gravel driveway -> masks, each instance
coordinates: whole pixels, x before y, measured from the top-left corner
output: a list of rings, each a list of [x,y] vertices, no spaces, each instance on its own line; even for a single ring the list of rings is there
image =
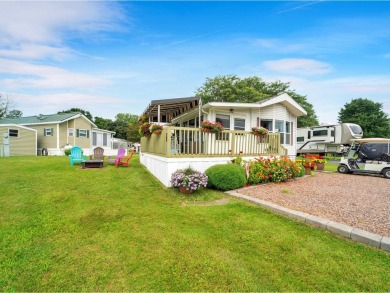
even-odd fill
[[[306,176],[290,182],[276,184],[272,183],[244,188],[240,192],[240,193],[272,202],[281,206],[304,212],[368,231],[377,234],[390,237],[390,180],[377,176],[351,175],[347,174],[315,172],[313,176]]]

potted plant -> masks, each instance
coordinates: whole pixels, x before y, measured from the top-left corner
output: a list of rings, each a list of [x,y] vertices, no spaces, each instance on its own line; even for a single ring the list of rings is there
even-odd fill
[[[202,132],[209,133],[218,133],[224,130],[224,128],[222,124],[218,122],[202,121],[201,122],[201,126],[200,124],[201,130]]]
[[[310,160],[306,159],[302,161],[302,165],[304,166],[305,170],[305,175],[310,175],[310,174],[312,170],[316,170],[316,163],[312,160]]]
[[[322,159],[314,159],[314,161],[316,165],[318,171],[323,171],[325,166],[326,160]]]
[[[146,138],[150,138],[151,134],[150,128],[150,124],[146,122],[142,124],[139,128],[139,132],[140,136],[145,136]]]
[[[207,186],[208,176],[203,173],[197,171],[190,168],[185,169],[180,169],[174,172],[171,177],[171,183],[173,187],[178,187],[180,192],[184,194],[189,194],[202,188]]]
[[[263,127],[259,126],[260,127],[253,127],[252,130],[252,134],[254,134],[256,136],[263,136],[267,134],[268,134],[268,129],[267,129]]]
[[[158,124],[154,124],[150,125],[150,132],[157,135],[161,134],[163,129],[163,126]]]

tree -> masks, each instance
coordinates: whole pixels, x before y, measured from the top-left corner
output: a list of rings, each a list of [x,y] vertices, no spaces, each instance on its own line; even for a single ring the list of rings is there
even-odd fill
[[[341,109],[339,113],[338,120],[341,123],[354,123],[360,125],[362,128],[364,137],[368,138],[373,137],[383,137],[387,138],[390,137],[390,120],[387,115],[383,110],[383,105],[380,103],[376,103],[366,98],[357,98],[346,104]]]
[[[8,110],[9,102],[8,96],[6,97],[4,97],[4,96],[0,94],[0,119],[4,118]]]
[[[113,121],[110,119],[108,119],[100,117],[95,117],[94,122],[96,126],[100,129],[110,130],[112,129]]]
[[[85,116],[91,121],[93,120],[93,117],[90,112],[79,108],[70,108],[72,109],[57,112],[57,114],[66,113],[80,112],[81,113]]]
[[[8,118],[19,118],[23,116],[23,115],[22,111],[18,110],[12,110],[8,112],[5,117]]]
[[[195,94],[201,98],[203,103],[213,102],[230,102],[253,103],[272,97],[284,92],[288,94],[307,111],[307,116],[298,117],[298,127],[318,125],[318,119],[315,113],[313,106],[306,100],[306,96],[299,95],[295,91],[290,89],[290,84],[279,81],[267,83],[260,78],[256,76],[244,78],[240,78],[235,75],[228,75],[224,76],[218,76],[214,78],[207,78],[205,83],[201,87],[196,90]]]
[[[112,125],[112,129],[108,129],[116,132],[116,137],[119,138],[129,140],[128,138],[128,134],[129,126],[138,123],[138,115],[126,113],[120,113],[116,115],[115,120]]]

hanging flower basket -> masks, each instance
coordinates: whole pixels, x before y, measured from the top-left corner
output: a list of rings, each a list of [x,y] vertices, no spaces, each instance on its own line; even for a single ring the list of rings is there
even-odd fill
[[[222,124],[218,122],[202,121],[200,125],[200,130],[205,133],[218,133],[224,130],[224,128]]]
[[[268,134],[268,129],[265,128],[260,126],[261,127],[253,127],[252,130],[252,134],[254,134],[256,136],[263,136],[267,134]]]
[[[150,124],[146,122],[142,124],[139,128],[139,132],[140,136],[144,136],[145,137],[150,138],[151,134],[150,128]]]
[[[162,125],[156,124],[152,124],[150,127],[150,131],[154,134],[159,135],[162,133],[163,127]]]

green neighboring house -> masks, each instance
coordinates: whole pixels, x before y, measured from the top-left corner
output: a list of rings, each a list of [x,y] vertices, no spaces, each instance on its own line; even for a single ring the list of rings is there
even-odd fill
[[[15,118],[9,118],[0,120],[0,129],[5,137],[6,132],[14,144],[10,145],[10,155],[31,155],[31,150],[29,145],[36,145],[34,153],[37,155],[43,154],[54,155],[64,155],[64,149],[76,145],[82,148],[87,155],[93,153],[93,148],[98,146],[103,147],[108,154],[112,148],[112,139],[115,133],[107,130],[98,129],[96,125],[81,113],[76,112],[74,113],[65,113],[49,115],[43,115]],[[25,132],[16,126],[22,126],[36,131],[35,139],[30,135],[27,142]],[[26,152],[14,152],[13,148],[24,149]],[[0,143],[0,148],[5,148],[4,139]]]

